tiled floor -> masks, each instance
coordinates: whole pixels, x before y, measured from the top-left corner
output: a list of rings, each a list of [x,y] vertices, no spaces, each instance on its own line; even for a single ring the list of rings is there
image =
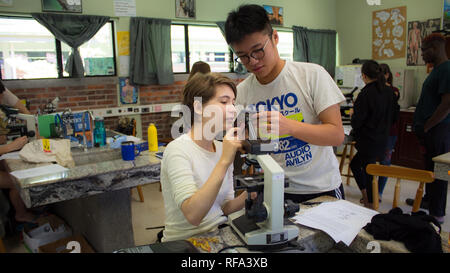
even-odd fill
[[[162,194],[159,190],[159,183],[154,183],[143,186],[144,198],[144,202],[140,202],[136,188],[132,190],[132,213],[135,242],[136,246],[154,243],[156,240],[156,234],[162,229],[152,229],[148,230],[145,228],[163,226],[164,224],[164,211]],[[413,198],[417,189],[418,183],[407,181],[403,181],[401,188],[400,207],[405,213],[411,211],[411,207],[404,203],[406,198]],[[387,212],[391,209],[395,182],[393,179],[389,179],[384,192],[382,203],[380,203],[380,212]],[[361,193],[352,177],[350,185],[346,185],[346,177],[343,178],[346,200],[359,204]],[[11,237],[5,238],[5,244],[8,252],[17,253],[26,253],[27,251],[20,240],[19,235]],[[444,224],[441,228],[445,231],[450,231],[450,218],[448,206]],[[447,196],[447,204],[450,204],[450,193]],[[348,167],[344,166],[345,173]]]

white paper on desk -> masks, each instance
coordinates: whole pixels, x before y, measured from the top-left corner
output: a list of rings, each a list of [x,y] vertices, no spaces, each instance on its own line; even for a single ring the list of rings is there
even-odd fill
[[[360,231],[365,225],[371,221],[372,217],[379,212],[372,210],[354,204],[344,200],[340,200],[335,202],[326,202],[314,208],[307,210],[302,214],[293,217],[296,223],[324,231],[333,238],[336,242],[343,241],[348,247]]]
[[[3,154],[1,157],[0,155],[0,160],[5,159],[21,159],[19,155],[20,151],[16,151],[18,152],[14,152]]]
[[[14,171],[10,173],[10,174],[14,176],[18,179],[22,179],[34,177],[62,172],[68,170],[68,169],[58,164],[50,164],[52,165],[48,165],[29,169]]]

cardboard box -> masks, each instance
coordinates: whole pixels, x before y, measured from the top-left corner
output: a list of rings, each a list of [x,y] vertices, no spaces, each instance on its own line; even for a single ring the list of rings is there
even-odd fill
[[[60,239],[68,237],[72,235],[71,229],[65,224],[63,220],[54,215],[51,215],[46,217],[42,217],[38,219],[38,227],[31,229],[27,229],[27,228],[23,230],[23,239],[24,243],[32,253],[38,253],[38,249],[39,247],[56,241]]]
[[[96,253],[93,249],[81,234],[76,234],[76,235],[64,238],[48,244],[38,247],[39,253]]]

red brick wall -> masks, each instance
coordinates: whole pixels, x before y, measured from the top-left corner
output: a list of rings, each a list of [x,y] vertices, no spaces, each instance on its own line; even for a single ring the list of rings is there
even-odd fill
[[[18,89],[11,89],[12,92],[21,99],[26,99],[29,104],[29,110],[33,113],[37,113],[38,108],[41,108],[56,97],[58,96],[60,100],[59,102],[57,111],[63,110],[69,108],[74,111],[100,108],[117,107],[117,88],[115,84],[103,84],[101,85],[92,85],[70,86],[36,88]]]
[[[37,113],[38,108],[41,108],[56,97],[60,98],[57,112],[69,108],[74,111],[88,110],[93,109],[118,107],[117,77],[106,77],[104,78],[66,79],[50,80],[4,81],[5,86],[21,99],[26,99],[29,104],[29,108],[32,113]],[[143,86],[139,87],[139,99],[141,105],[171,103],[176,103],[181,101],[183,88],[186,82],[184,81],[177,81],[173,84],[164,86],[158,85]],[[150,123],[156,123],[159,138],[171,138],[170,130],[172,125],[177,119],[170,117],[170,112],[159,113],[141,114],[142,128],[142,135],[143,139],[147,139],[147,128]],[[111,129],[117,129],[119,121],[119,117],[110,117],[105,119],[105,127]],[[241,79],[235,80],[237,84],[243,80]]]

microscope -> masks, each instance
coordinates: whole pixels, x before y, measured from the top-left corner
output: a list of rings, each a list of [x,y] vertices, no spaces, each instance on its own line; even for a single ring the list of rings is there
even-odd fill
[[[295,225],[286,225],[284,217],[293,217],[299,209],[299,205],[294,203],[290,200],[284,201],[284,188],[288,186],[288,180],[285,178],[284,171],[281,167],[268,153],[276,152],[279,148],[278,142],[258,139],[252,124],[249,120],[249,112],[245,112],[245,122],[249,132],[249,139],[244,141],[243,147],[247,154],[243,167],[253,166],[257,169],[262,169],[264,174],[248,175],[239,175],[235,176],[235,182],[238,188],[246,188],[248,195],[245,204],[245,212],[242,210],[229,215],[228,218],[230,225],[247,245],[248,249],[254,250],[269,249],[277,249],[285,247],[290,242],[298,237],[299,231]],[[256,199],[251,198],[252,191],[257,193]]]
[[[36,133],[36,119],[34,115],[25,114],[19,113],[19,110],[5,105],[0,105],[0,108],[4,115],[2,115],[2,121],[6,124],[6,128],[5,128],[8,132],[8,139],[13,140],[16,138],[23,136],[27,136],[29,140],[34,140]]]

